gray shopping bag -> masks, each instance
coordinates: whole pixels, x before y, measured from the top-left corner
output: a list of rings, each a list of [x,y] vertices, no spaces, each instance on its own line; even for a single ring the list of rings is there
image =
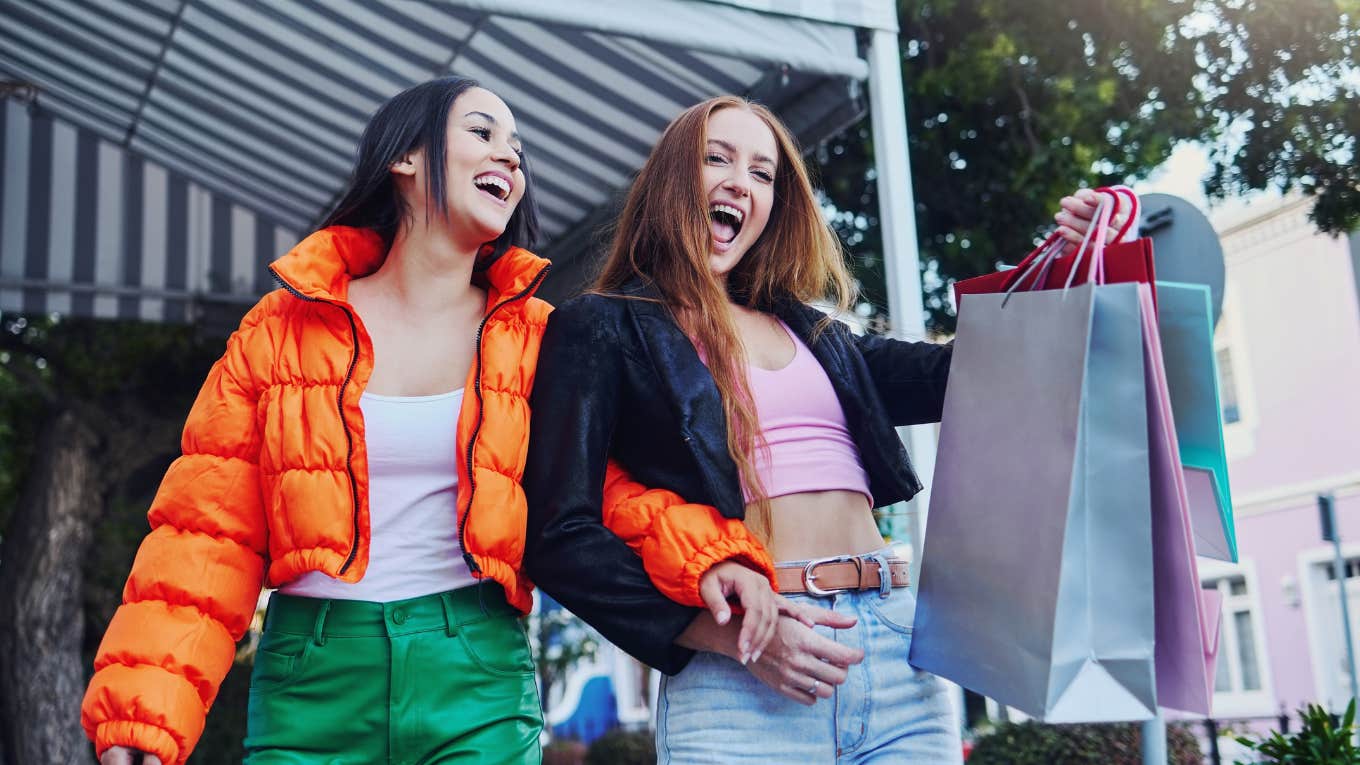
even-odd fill
[[[1087,285],[1068,290],[970,295],[960,314],[942,423],[920,579],[911,663],[1036,717],[1057,722],[1149,719],[1155,714],[1154,617],[1147,408],[1139,295],[1135,284]]]

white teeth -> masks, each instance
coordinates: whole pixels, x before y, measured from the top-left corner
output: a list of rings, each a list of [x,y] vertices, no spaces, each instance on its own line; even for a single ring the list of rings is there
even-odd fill
[[[722,212],[731,215],[739,224],[744,220],[744,215],[739,209],[725,204],[713,204],[710,208],[710,212]]]
[[[503,178],[497,175],[491,174],[487,174],[474,178],[474,184],[480,186],[491,186],[502,191],[501,198],[508,197],[511,191],[510,184]]]

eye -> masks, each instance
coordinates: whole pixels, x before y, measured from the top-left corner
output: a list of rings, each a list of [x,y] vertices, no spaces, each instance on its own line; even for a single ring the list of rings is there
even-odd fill
[[[752,172],[754,176],[764,183],[772,183],[774,179],[773,173],[763,170],[756,170]]]
[[[470,132],[478,136],[485,141],[490,141],[491,133],[490,129],[483,127],[474,127],[469,129]]]
[[[716,164],[721,164],[726,162],[726,158],[724,156],[717,154],[707,154],[706,161]]]

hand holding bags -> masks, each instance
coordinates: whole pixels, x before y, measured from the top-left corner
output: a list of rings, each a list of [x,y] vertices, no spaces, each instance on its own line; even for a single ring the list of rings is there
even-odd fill
[[[1209,617],[1200,594],[1176,449],[1155,328],[1150,284],[1107,284],[1101,257],[1111,206],[1101,204],[1091,261],[1071,260],[1065,280],[1091,282],[1080,287],[1003,295],[977,294],[962,303],[942,426],[928,536],[925,541],[912,663],[1050,722],[1149,719],[1159,701],[1206,712],[1216,638],[1217,612]],[[1036,283],[1047,284],[1055,251],[1050,248],[1013,279],[1013,287],[1037,272]]]

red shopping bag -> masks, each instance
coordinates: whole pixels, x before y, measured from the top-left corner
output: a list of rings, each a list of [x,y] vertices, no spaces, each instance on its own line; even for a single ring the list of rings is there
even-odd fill
[[[1006,293],[1020,281],[1024,282],[1017,288],[1028,290],[1061,288],[1066,284],[1074,266],[1080,259],[1076,252],[1062,254],[1051,258],[1044,269],[1030,269],[1037,259],[1062,242],[1055,233],[1019,263],[1015,269],[987,274],[957,282],[953,285],[956,307],[964,294]],[[1154,261],[1152,243],[1148,237],[1126,242],[1120,241],[1138,219],[1138,205],[1136,196],[1126,186],[1100,188],[1097,191],[1111,196],[1116,202],[1116,212],[1120,197],[1125,197],[1133,204],[1131,216],[1118,233],[1115,244],[1106,245],[1101,241],[1094,242],[1095,246],[1103,246],[1103,269],[1106,283],[1146,283],[1151,285],[1154,306],[1156,302]],[[1082,284],[1090,278],[1089,273],[1080,268],[1070,284]],[[1042,281],[1038,286],[1034,284],[1040,277]]]

